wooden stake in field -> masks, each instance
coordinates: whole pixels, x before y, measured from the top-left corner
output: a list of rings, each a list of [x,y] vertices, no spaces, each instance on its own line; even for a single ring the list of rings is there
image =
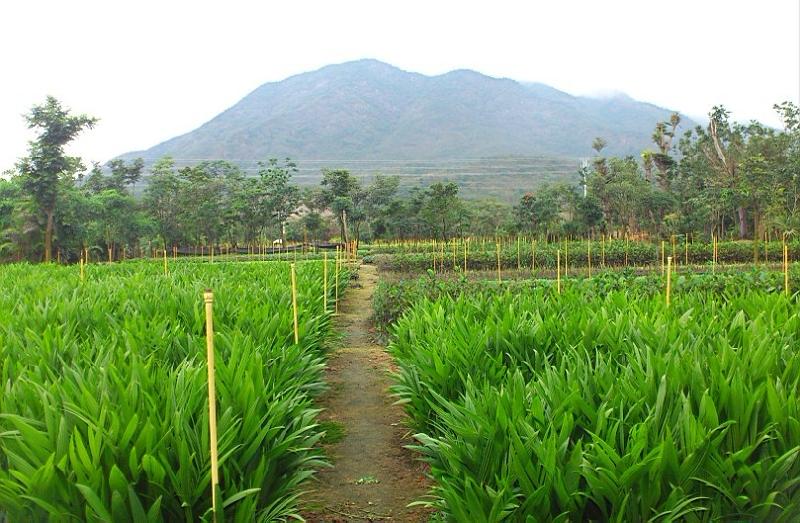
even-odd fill
[[[82,257],[81,255],[79,263],[80,267],[80,280],[84,282],[85,270],[84,266],[85,266],[83,255]]]
[[[164,274],[167,275],[168,273],[168,267],[167,254],[166,247],[163,251],[163,258]]]
[[[716,236],[712,234],[712,273],[715,273],[716,271],[717,252],[716,245]]]
[[[467,253],[468,239],[467,241],[465,238],[463,247],[464,259],[464,273],[466,274],[468,266],[467,265],[468,251]]]
[[[338,315],[338,298],[339,292],[338,288],[339,276],[340,250],[339,246],[336,247],[335,270],[335,294],[334,298],[335,304],[335,309],[334,313]]]
[[[294,343],[297,344],[299,343],[298,314],[297,303],[296,276],[295,265],[293,262],[290,266],[291,272],[291,282],[292,302],[293,316],[294,338]]]
[[[207,359],[208,381],[209,435],[211,470],[212,510],[215,521],[218,509],[217,490],[219,483],[217,439],[217,421],[216,410],[215,377],[214,337],[213,324],[213,292],[208,288],[204,293],[204,297],[206,321]]]
[[[328,283],[327,285],[328,277],[328,267],[327,250],[323,256],[323,309],[325,313],[327,313]]]
[[[559,295],[561,292],[561,264],[560,253],[561,253],[560,249],[558,250],[557,251],[557,291]]]
[[[671,289],[671,283],[672,261],[672,256],[668,256],[667,261],[666,286],[666,305],[668,306],[670,305]]]

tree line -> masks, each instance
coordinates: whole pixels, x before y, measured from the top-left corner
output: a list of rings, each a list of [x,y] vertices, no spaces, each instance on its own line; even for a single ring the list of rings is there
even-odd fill
[[[167,156],[146,167],[144,161],[115,159],[105,165],[85,165],[80,158],[68,156],[63,148],[81,133],[94,127],[96,118],[71,112],[52,96],[26,114],[27,125],[37,133],[26,155],[0,181],[0,254],[4,259],[51,260],[57,257],[74,261],[84,249],[134,255],[144,247],[271,244],[276,239],[287,241],[391,239],[520,234],[542,236],[586,235],[614,233],[656,238],[676,234],[713,235],[735,238],[760,238],[768,233],[791,232],[800,225],[800,109],[789,101],[775,106],[782,119],[783,129],[774,129],[756,122],[736,123],[724,107],[713,107],[707,126],[698,126],[678,136],[679,115],[656,124],[652,137],[654,146],[637,157],[607,157],[601,154],[607,143],[600,137],[593,142],[594,159],[575,173],[577,179],[527,192],[515,205],[493,200],[462,198],[455,182],[439,182],[403,192],[399,176],[376,175],[366,184],[344,169],[324,169],[319,187],[301,187],[292,182],[298,166],[290,158],[260,161],[255,176],[247,175],[237,164],[225,161],[206,161],[180,168]],[[144,190],[135,189],[144,180]]]

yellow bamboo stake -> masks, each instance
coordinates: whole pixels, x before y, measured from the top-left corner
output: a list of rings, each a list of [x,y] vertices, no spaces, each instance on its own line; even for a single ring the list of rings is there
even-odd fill
[[[82,257],[81,255],[79,263],[80,267],[80,280],[84,282],[85,270],[84,266],[85,266],[83,255]]]
[[[339,302],[338,298],[339,292],[338,288],[339,276],[340,252],[340,248],[338,245],[336,248],[335,271],[335,314],[338,314],[339,306]]]
[[[672,256],[667,257],[667,263],[666,286],[666,305],[668,306],[670,305],[671,289],[671,283],[672,261]]]
[[[294,340],[295,344],[299,344],[298,316],[297,300],[296,281],[296,276],[295,265],[293,262],[290,267],[291,269],[291,282],[292,300],[293,318],[294,336]]]
[[[716,236],[712,234],[712,273],[715,273],[716,269],[716,255],[717,257],[716,248]]]
[[[557,251],[557,291],[559,295],[561,292],[561,268],[560,253],[561,253],[560,249],[558,250]]]
[[[327,281],[328,279],[328,265],[327,252],[328,251],[324,252],[323,265],[323,307],[325,314],[329,310],[327,309],[328,287]]]
[[[211,471],[212,511],[215,521],[218,508],[217,492],[217,487],[219,484],[217,440],[217,424],[216,407],[215,384],[215,366],[213,320],[213,292],[208,288],[204,294],[206,323],[207,359],[208,381],[209,434]]]
[[[167,254],[166,247],[163,251],[163,256],[164,274],[167,275],[168,273],[168,269]]]

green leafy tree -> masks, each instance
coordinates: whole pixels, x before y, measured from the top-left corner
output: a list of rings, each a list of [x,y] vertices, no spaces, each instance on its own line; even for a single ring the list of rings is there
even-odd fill
[[[52,259],[53,237],[56,220],[56,206],[62,186],[72,184],[73,176],[81,167],[80,158],[67,156],[63,148],[85,129],[93,127],[98,119],[84,115],[73,115],[53,97],[48,96],[44,104],[34,106],[26,117],[28,128],[38,130],[38,137],[29,143],[29,155],[19,161],[18,168],[23,178],[23,189],[30,197],[35,206],[37,214],[44,223],[44,261],[48,262]]]

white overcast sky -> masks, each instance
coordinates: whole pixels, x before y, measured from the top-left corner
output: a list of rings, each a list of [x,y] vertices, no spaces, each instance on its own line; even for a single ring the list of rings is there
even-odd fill
[[[20,116],[50,93],[76,112],[85,112],[102,119],[97,127],[82,136],[70,150],[87,160],[105,161],[118,154],[148,147],[199,126],[262,84],[329,64],[369,57],[424,74],[439,74],[457,68],[469,68],[494,76],[542,82],[577,95],[616,91],[697,117],[706,114],[713,104],[725,104],[739,120],[757,119],[778,126],[772,107],[775,102],[800,99],[800,0],[755,0],[585,1],[569,0],[453,2],[437,1],[250,1],[64,1],[11,0],[0,3],[0,171],[25,154],[27,141],[33,137]]]

